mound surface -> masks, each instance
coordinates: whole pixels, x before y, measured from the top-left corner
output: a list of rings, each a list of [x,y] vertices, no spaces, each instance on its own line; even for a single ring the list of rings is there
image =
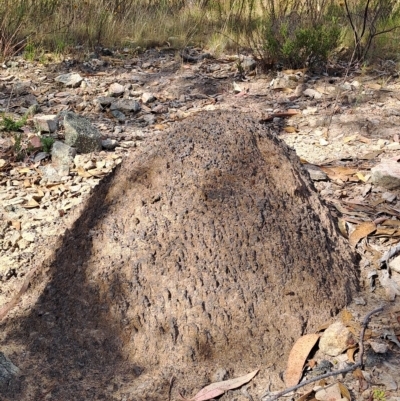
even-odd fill
[[[226,379],[258,369],[269,366],[282,371],[291,346],[300,335],[311,332],[349,302],[358,285],[357,271],[354,258],[345,242],[338,234],[326,207],[322,205],[308,176],[303,170],[297,156],[263,126],[248,117],[220,112],[211,112],[197,115],[173,126],[170,130],[155,137],[130,157],[116,173],[98,186],[72,230],[66,234],[49,267],[50,280],[33,308],[23,317],[3,322],[4,335],[2,345],[22,350],[13,354],[11,359],[24,373],[5,390],[11,399],[31,400],[48,393],[47,399],[167,400],[172,376],[176,378],[172,391],[173,398],[180,391],[188,395],[210,381],[216,372],[226,371]],[[254,388],[255,395],[264,389]]]

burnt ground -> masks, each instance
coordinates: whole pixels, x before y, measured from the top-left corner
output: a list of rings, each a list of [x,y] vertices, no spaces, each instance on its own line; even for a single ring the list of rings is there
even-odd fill
[[[143,59],[138,58],[123,66],[118,63],[87,74],[86,87],[58,91],[52,79],[62,68],[34,66],[46,79],[22,76],[20,67],[13,70],[16,76],[5,75],[4,91],[18,80],[31,83],[19,97],[12,97],[16,114],[27,105],[26,97],[34,95],[45,113],[69,108],[89,117],[103,132],[119,141],[126,163],[106,176],[90,195],[78,194],[81,203],[53,219],[51,206],[44,227],[51,225],[58,235],[44,237],[38,232],[34,250],[26,249],[28,263],[20,263],[15,276],[2,282],[2,298],[6,303],[20,288],[28,271],[36,265],[37,269],[28,289],[2,322],[1,349],[21,370],[20,376],[2,388],[5,399],[144,399],[179,398],[179,392],[187,396],[211,381],[234,377],[261,366],[260,374],[249,390],[253,397],[260,397],[270,382],[274,390],[284,386],[279,379],[290,346],[302,333],[314,330],[348,303],[350,297],[363,298],[363,305],[351,305],[354,321],[377,305],[387,302],[383,287],[370,294],[366,278],[376,262],[376,254],[384,252],[397,239],[386,236],[365,238],[356,247],[362,257],[360,283],[366,292],[356,293],[357,274],[352,268],[349,245],[339,238],[333,225],[344,216],[348,228],[385,214],[396,220],[397,202],[395,190],[389,201],[377,201],[388,191],[368,183],[368,171],[382,156],[395,154],[398,99],[395,78],[383,86],[353,71],[351,78],[304,76],[304,72],[288,71],[277,77],[252,75],[242,83],[230,57],[186,66],[164,55],[148,53]],[[252,150],[246,160],[244,147],[237,156],[221,151],[211,135],[201,140],[203,151],[193,150],[191,145],[174,146],[177,136],[163,133],[175,120],[183,120],[201,111],[200,121],[208,128],[203,131],[198,119],[189,119],[172,130],[185,132],[186,140],[193,128],[199,135],[226,131],[214,109],[236,116],[228,127],[242,138],[248,138],[251,124],[241,126],[242,115],[252,115],[256,122],[268,122],[268,131],[293,146],[299,157],[311,164],[357,170],[352,173],[336,170],[314,185],[331,210],[319,205],[312,183],[305,183],[307,196],[302,197],[297,184],[290,184],[290,176],[303,169],[294,154],[269,161],[274,169],[264,168],[249,185],[250,166],[260,160],[252,138],[246,146]],[[152,113],[152,106],[144,105],[142,111],[123,124],[111,119],[107,111],[95,112],[93,99],[104,93],[110,83],[134,81],[132,92],[151,91],[156,93],[157,103],[167,107],[165,113]],[[235,269],[230,275],[239,277],[250,259],[253,266],[264,266],[278,259],[285,274],[271,284],[272,297],[263,293],[268,287],[257,281],[257,268],[241,279],[249,286],[241,290],[244,305],[252,305],[253,311],[244,311],[227,295],[219,298],[215,282],[222,286],[224,295],[236,285],[226,277],[219,280],[220,271]],[[246,196],[254,203],[256,197],[273,199],[259,227],[264,228],[256,254],[237,251],[243,246],[243,239],[230,237],[231,232],[259,232]],[[235,167],[233,176],[242,178],[225,187],[219,185],[226,181],[208,166],[201,178],[191,173],[204,170],[204,153],[218,165],[225,156]],[[188,320],[200,317],[209,330],[201,333],[178,322],[177,317],[189,309],[196,313]],[[374,335],[384,328],[399,329],[394,308],[381,316]],[[292,81],[314,88],[322,94],[320,100],[296,94]],[[3,214],[4,221],[15,221],[16,212],[21,222],[32,219],[36,210],[18,212],[7,208]],[[216,275],[202,277],[206,250],[220,248],[224,251],[208,261]],[[233,316],[238,319],[233,334],[233,345],[217,336],[222,327],[231,327]],[[199,200],[218,203],[222,209],[211,215],[198,209]],[[170,218],[171,206],[162,196],[174,192],[180,206],[174,218]],[[196,305],[184,289],[194,285],[191,290],[210,303]],[[304,220],[305,239],[296,243],[295,228]],[[300,278],[307,262],[315,268],[316,276]],[[268,148],[261,159],[265,162],[281,151]],[[290,109],[302,112],[289,119],[277,117],[279,112],[291,113]],[[286,247],[279,252],[267,241],[270,237]],[[203,216],[195,225],[188,216],[191,210]],[[204,285],[204,293],[193,282],[193,278],[215,284]],[[260,183],[266,176],[271,194],[267,196]],[[10,259],[22,252],[18,249],[4,250]],[[179,160],[189,156],[194,158],[187,169]],[[244,90],[236,95],[232,91],[233,80]],[[232,197],[240,215],[230,214]],[[9,170],[3,173],[4,186],[14,172]],[[175,294],[163,289],[177,281]],[[246,238],[244,249],[253,249],[252,238]],[[320,266],[337,266],[338,271],[319,270]],[[149,124],[143,116],[156,114],[156,119]],[[230,394],[239,400],[247,396],[238,391]],[[310,195],[313,199],[311,209],[303,206]],[[295,293],[296,302],[281,298]],[[202,193],[189,191],[196,185],[202,187]],[[260,335],[266,325],[273,327],[270,332]],[[218,229],[204,228],[213,220]],[[165,271],[153,272],[160,262]],[[330,241],[341,244],[339,249],[329,245]],[[60,194],[51,200],[55,205],[61,198]],[[17,168],[12,180],[19,181]],[[69,68],[80,70],[78,62]],[[210,122],[203,116],[211,111]],[[195,338],[191,352],[189,339]],[[163,249],[164,240],[171,249]]]

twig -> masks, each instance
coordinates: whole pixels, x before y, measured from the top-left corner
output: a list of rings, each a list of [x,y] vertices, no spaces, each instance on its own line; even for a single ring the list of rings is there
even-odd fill
[[[296,390],[302,387],[320,380],[326,378],[350,372],[360,367],[363,367],[363,363],[364,345],[363,340],[366,328],[368,324],[369,320],[373,314],[381,312],[385,308],[382,306],[368,313],[365,317],[362,323],[362,328],[360,334],[359,346],[360,348],[359,356],[359,360],[353,365],[347,368],[331,372],[326,373],[305,381],[297,385],[288,388],[280,392],[265,399],[265,401],[274,401],[286,394]],[[267,397],[267,394],[264,394],[261,398]]]

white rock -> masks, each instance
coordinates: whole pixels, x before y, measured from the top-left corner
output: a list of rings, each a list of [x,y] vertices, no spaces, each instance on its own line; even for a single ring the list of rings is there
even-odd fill
[[[395,158],[381,161],[382,162],[371,169],[371,179],[373,183],[379,185],[388,189],[396,189],[400,187],[400,163],[397,162],[398,157]]]
[[[22,238],[29,242],[33,242],[35,241],[35,237],[36,237],[35,233],[31,232],[23,232],[22,234]]]
[[[33,121],[35,126],[38,131],[49,132],[51,133],[56,131],[58,127],[58,122],[57,115],[36,115],[33,117]]]
[[[118,97],[123,95],[125,91],[125,89],[123,85],[116,83],[112,83],[114,84],[111,84],[108,91],[108,95],[114,97]]]
[[[84,79],[78,74],[76,73],[66,73],[68,74],[63,74],[56,77],[55,81],[63,83],[65,86],[70,87],[78,87]]]
[[[352,335],[348,328],[346,328],[342,322],[335,322],[327,328],[320,338],[319,345],[320,350],[325,354],[332,356],[336,356],[344,352],[348,348],[350,343],[352,339]]]
[[[369,341],[369,343],[374,352],[379,353],[386,353],[388,350],[388,345],[385,343],[374,341]]]
[[[150,103],[156,100],[156,98],[153,93],[146,92],[142,94],[141,98],[143,103],[146,104]]]

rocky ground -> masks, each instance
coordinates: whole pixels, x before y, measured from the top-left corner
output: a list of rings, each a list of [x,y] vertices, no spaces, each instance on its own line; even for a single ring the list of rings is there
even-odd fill
[[[70,58],[58,63],[28,62],[18,57],[2,68],[0,78],[0,109],[19,119],[29,111],[27,123],[23,125],[21,135],[4,131],[0,135],[0,320],[8,314],[22,313],[35,298],[34,294],[18,293],[33,269],[40,269],[40,263],[79,214],[79,207],[99,182],[157,131],[165,130],[173,122],[202,111],[219,109],[252,114],[260,121],[271,126],[279,137],[296,150],[314,182],[315,186],[337,220],[340,231],[359,254],[363,292],[354,295],[354,303],[329,323],[342,322],[334,337],[358,337],[363,316],[378,306],[388,305],[384,311],[373,316],[365,337],[366,357],[365,369],[338,379],[349,389],[353,399],[374,399],[399,400],[400,304],[400,263],[396,256],[396,247],[400,238],[400,173],[397,162],[400,157],[400,81],[394,63],[387,62],[368,71],[356,68],[336,67],[317,75],[303,69],[262,74],[252,58],[245,56],[198,57],[200,53],[195,52],[184,60],[174,50],[150,50],[139,56],[127,52],[90,54],[84,61]],[[73,156],[67,148],[64,162],[58,165],[44,151],[39,137],[51,137],[63,143],[68,142],[68,132],[64,123],[66,110],[85,118],[99,135],[103,149]],[[346,367],[352,361],[355,348],[347,345],[335,351],[322,346],[310,356],[306,377],[329,370]],[[318,395],[317,399],[338,399],[346,394],[340,391],[334,395]],[[285,388],[283,383],[274,383],[269,391]],[[10,300],[16,307],[5,311],[4,307]],[[12,360],[13,350],[1,350]],[[338,377],[326,379],[328,383],[336,382]],[[43,285],[34,288],[39,293]],[[246,390],[239,393],[247,398]]]

